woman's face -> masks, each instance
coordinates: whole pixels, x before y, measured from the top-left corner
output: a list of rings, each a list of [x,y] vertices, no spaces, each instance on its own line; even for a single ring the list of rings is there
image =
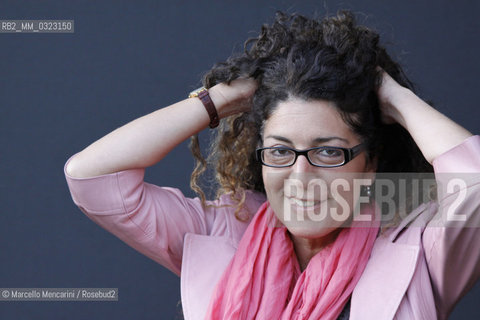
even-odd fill
[[[365,152],[361,152],[358,156],[343,166],[332,168],[324,168],[312,166],[304,156],[299,156],[293,166],[284,168],[262,167],[262,175],[268,200],[277,217],[294,236],[313,239],[323,237],[339,227],[352,217],[353,209],[359,198],[358,192],[354,192],[354,181],[365,184],[370,184],[358,179],[372,179],[375,168],[371,168],[367,164]],[[263,134],[263,147],[288,147],[300,150],[323,146],[329,146],[351,148],[361,143],[359,139],[343,120],[332,102],[322,100],[306,101],[299,99],[292,99],[280,103],[265,124]]]

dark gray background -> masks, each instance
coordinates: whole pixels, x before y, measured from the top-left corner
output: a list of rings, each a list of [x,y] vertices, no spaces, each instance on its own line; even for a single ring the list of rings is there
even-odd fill
[[[271,21],[276,9],[306,14],[332,12],[342,7],[358,12],[360,21],[379,30],[390,51],[402,64],[424,98],[434,101],[437,108],[474,133],[479,133],[479,40],[479,1],[344,1],[221,1],[215,2],[167,1],[0,1],[0,19],[75,19],[75,34],[0,34],[0,287],[119,287],[119,302],[0,302],[0,319],[34,318],[105,319],[173,319],[177,313],[179,299],[179,279],[152,261],[133,250],[86,218],[72,203],[63,174],[63,166],[67,158],[110,131],[133,119],[184,98],[189,91],[197,87],[202,74],[216,62],[241,49],[244,40],[258,31],[262,23]],[[193,163],[185,142],[172,152],[162,163],[147,170],[148,182],[179,187],[189,195],[188,182]],[[458,305],[451,319],[479,318],[480,285],[477,285]]]

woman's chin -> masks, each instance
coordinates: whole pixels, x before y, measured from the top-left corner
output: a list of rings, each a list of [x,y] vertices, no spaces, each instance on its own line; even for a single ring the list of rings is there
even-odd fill
[[[303,239],[307,239],[311,240],[325,238],[331,235],[336,230],[338,230],[338,227],[326,228],[314,228],[316,229],[304,228],[297,227],[289,228],[287,226],[287,229],[291,236],[292,236],[298,239],[300,238]]]
[[[337,222],[332,222],[331,224],[319,223],[312,224],[312,222],[307,222],[303,221],[305,222],[285,223],[285,226],[289,232],[291,234],[296,237],[311,239],[320,238],[325,236],[329,234],[340,226]]]

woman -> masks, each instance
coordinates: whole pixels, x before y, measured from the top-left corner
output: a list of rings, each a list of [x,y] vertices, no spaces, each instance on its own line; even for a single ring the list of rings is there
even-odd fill
[[[352,13],[342,12],[336,16],[317,21],[298,15],[277,14],[274,24],[263,26],[259,36],[247,42],[245,52],[215,66],[204,78],[205,89],[187,99],[140,118],[112,132],[69,159],[65,167],[66,176],[74,201],[87,216],[133,247],[181,276],[183,310],[185,319],[445,319],[458,301],[478,279],[480,272],[480,237],[474,228],[457,228],[479,225],[479,178],[472,174],[464,189],[447,192],[438,187],[438,199],[416,207],[411,200],[406,204],[407,216],[398,209],[393,219],[379,219],[379,208],[371,198],[375,176],[383,172],[435,172],[439,183],[443,173],[466,172],[477,173],[480,169],[480,139],[435,110],[415,95],[412,86],[400,68],[379,44],[378,33],[356,24]],[[222,119],[208,162],[202,158],[195,137],[191,148],[199,163],[192,176],[192,185],[202,198],[188,199],[177,189],[154,186],[143,181],[143,169],[158,162],[179,143],[209,126],[215,128]],[[207,162],[215,165],[219,188],[217,201],[206,201],[197,181]],[[438,217],[451,208],[464,215],[465,221],[438,224]],[[465,195],[462,203],[456,203],[454,195],[460,192]],[[360,194],[354,186],[359,180],[363,184]]]

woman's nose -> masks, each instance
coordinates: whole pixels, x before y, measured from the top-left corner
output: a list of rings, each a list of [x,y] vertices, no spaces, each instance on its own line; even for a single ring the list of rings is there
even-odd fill
[[[315,167],[309,163],[309,162],[306,156],[302,155],[299,155],[296,160],[296,161],[293,166],[293,171],[296,173],[311,172]]]

